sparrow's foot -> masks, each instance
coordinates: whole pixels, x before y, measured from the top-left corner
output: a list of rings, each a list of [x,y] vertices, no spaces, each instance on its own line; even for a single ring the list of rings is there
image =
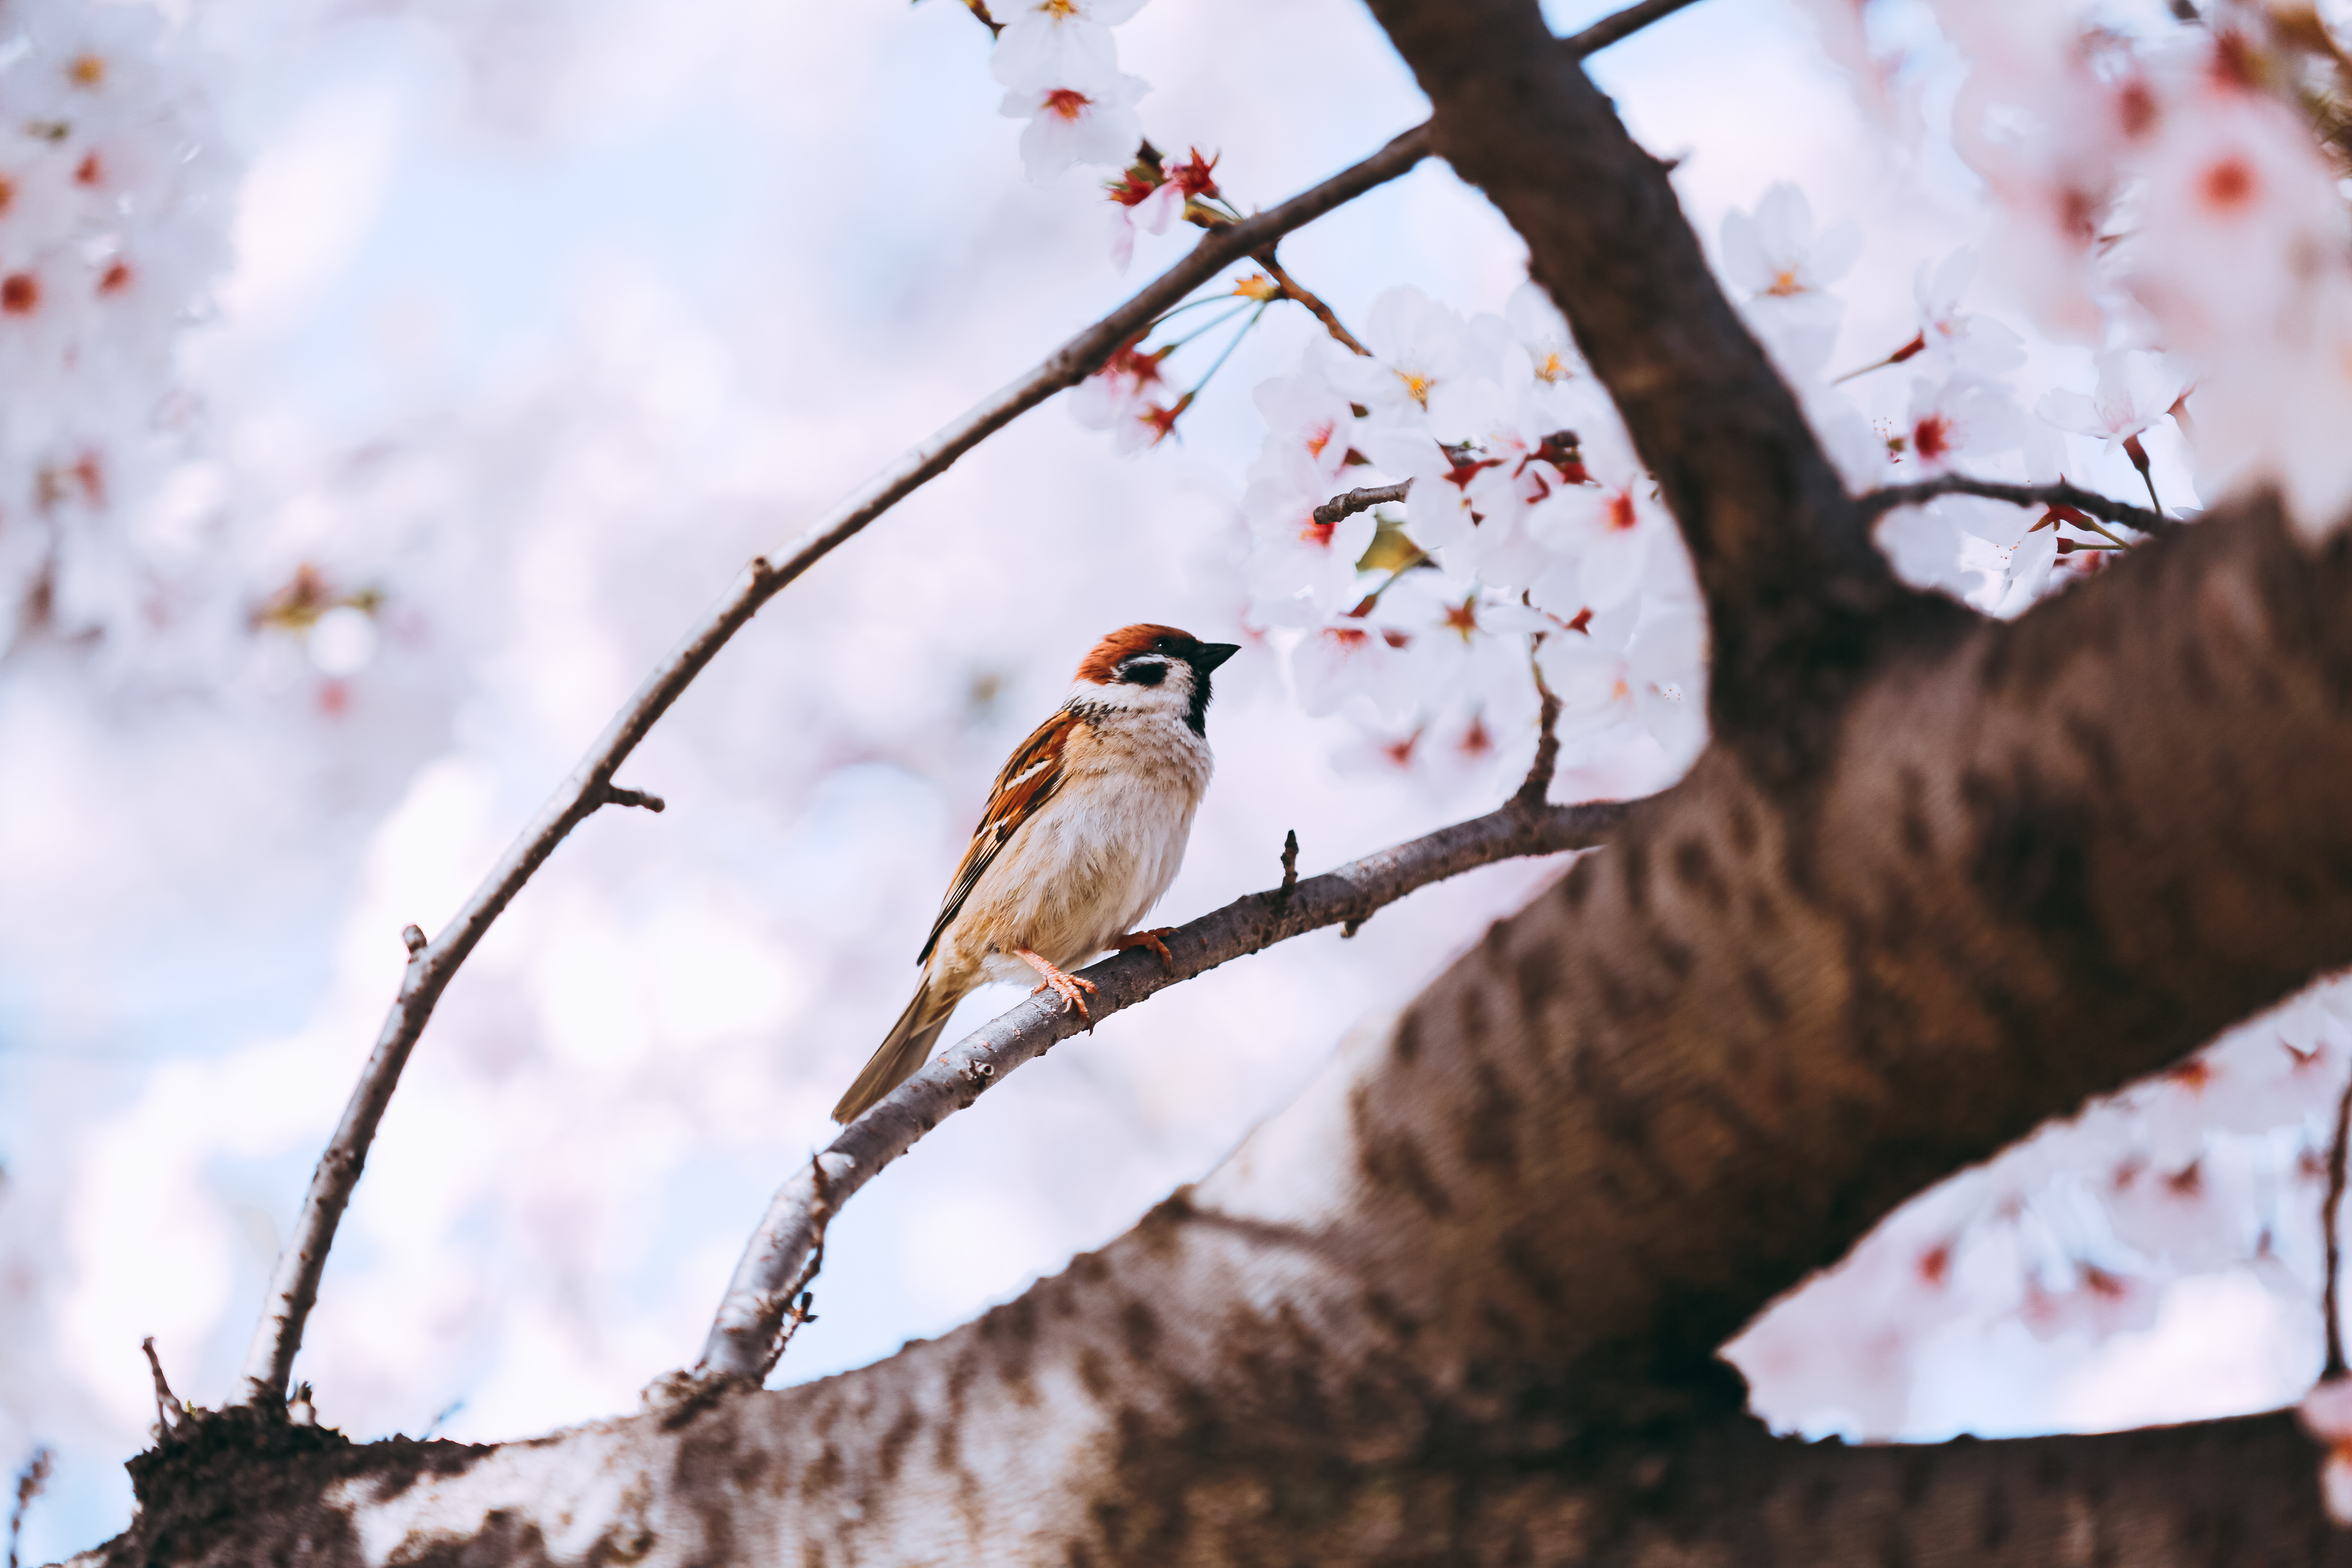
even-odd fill
[[[1109,945],[1114,951],[1122,952],[1139,947],[1150,949],[1157,953],[1164,964],[1173,970],[1173,959],[1164,939],[1174,933],[1177,928],[1165,926],[1114,938]]]
[[[1045,979],[1037,990],[1053,989],[1091,1026],[1092,1018],[1080,992],[1094,993],[1098,989],[1093,982],[1066,973],[1032,950],[1015,949],[1015,955],[1037,971]]]

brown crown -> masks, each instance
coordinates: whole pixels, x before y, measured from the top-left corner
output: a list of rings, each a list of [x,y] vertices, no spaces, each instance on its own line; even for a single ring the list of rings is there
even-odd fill
[[[1169,650],[1174,657],[1184,658],[1198,645],[1191,634],[1169,626],[1145,623],[1129,626],[1111,633],[1095,647],[1077,668],[1076,679],[1108,685],[1115,681],[1117,666],[1122,659],[1150,650],[1164,637],[1178,645]]]

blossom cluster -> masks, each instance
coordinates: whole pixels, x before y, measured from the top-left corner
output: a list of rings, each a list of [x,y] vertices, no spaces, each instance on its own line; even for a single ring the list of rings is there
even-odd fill
[[[224,152],[200,71],[151,7],[71,0],[26,0],[0,14],[0,387],[40,390],[0,402],[0,650],[15,640],[29,617],[73,633],[132,624],[156,615],[157,586],[132,517],[155,479],[179,411],[170,397],[178,329],[205,310],[207,289],[226,261],[227,206],[236,169]]]
[[[2158,501],[2144,437],[2161,421],[2184,418],[2189,378],[2171,356],[2115,342],[2093,355],[2094,389],[2045,385],[2032,400],[2014,382],[2029,363],[2024,340],[2011,326],[1966,305],[1979,266],[1970,247],[1916,264],[1913,283],[1914,332],[1880,360],[1832,374],[1845,306],[1833,288],[1856,261],[1862,237],[1851,223],[1817,232],[1810,205],[1800,189],[1784,182],[1767,192],[1753,213],[1734,213],[1725,220],[1719,260],[1747,321],[1786,379],[1853,491],[1952,476],[2044,485],[2063,479],[2095,488],[2112,475],[2103,455],[2126,453]],[[1911,583],[1948,592],[1989,615],[2012,616],[2052,590],[2097,566],[2131,538],[2065,507],[2024,510],[2005,502],[1951,495],[1889,515],[1877,536],[1893,566]]]
[[[1246,588],[1255,622],[1288,632],[1298,698],[1314,713],[1349,710],[1363,722],[1368,755],[1439,772],[1527,751],[1536,700],[1528,654],[1560,704],[1565,762],[1629,763],[1652,775],[1685,767],[1705,740],[1706,629],[1682,543],[1605,393],[1580,363],[1566,324],[1539,288],[1527,284],[1496,314],[1467,318],[1408,289],[1373,304],[1362,356],[1318,339],[1294,373],[1257,388],[1268,431],[1242,503],[1252,538]],[[1819,231],[1803,192],[1784,182],[1724,221],[1718,258],[1727,285],[1854,491],[1956,474],[1989,480],[2096,482],[2102,454],[2126,453],[2158,500],[2144,437],[2160,422],[2184,423],[2189,378],[2172,356],[2115,342],[2093,357],[2094,387],[2044,386],[2032,402],[2012,382],[2028,358],[2019,332],[1965,304],[1978,265],[1969,248],[1916,266],[1915,331],[1876,362],[1832,375],[1844,308],[1833,288],[1857,260],[1862,237],[1851,223]],[[1994,615],[2012,616],[2137,537],[2064,507],[2034,509],[1957,495],[1893,513],[1878,537],[1900,574]],[[1159,361],[1132,351],[1091,383],[1079,416],[1118,428],[1129,446],[1150,440]],[[1336,517],[1328,503],[1346,490],[1408,485],[1403,502]]]
[[[1318,338],[1294,374],[1265,382],[1255,394],[1268,431],[1241,502],[1251,539],[1245,585],[1253,622],[1288,634],[1297,696],[1309,713],[1352,712],[1364,725],[1364,759],[1452,773],[1479,773],[1506,753],[1526,756],[1538,708],[1537,673],[1560,701],[1563,757],[1572,765],[1633,741],[1678,770],[1703,742],[1706,637],[1686,557],[1608,401],[1580,364],[1563,321],[1537,287],[1524,286],[1498,314],[1465,318],[1412,289],[1393,289],[1375,301],[1365,324],[1365,356]],[[1349,489],[1410,484],[1402,502],[1318,518],[1318,510]]]
[[[2352,404],[2352,232],[2337,175],[2311,121],[2315,104],[2341,98],[2346,57],[2312,10],[2224,2],[2202,9],[2201,24],[2140,36],[2117,28],[2087,28],[2062,9],[2018,0],[1941,4],[1937,17],[1972,62],[1955,110],[1954,144],[1983,181],[2000,224],[1995,249],[2044,331],[2115,352],[2162,349],[2177,367],[2169,377],[2116,372],[2101,396],[2102,437],[2139,417],[2172,383],[2195,387],[2197,484],[2210,493],[2241,482],[2277,482],[2300,524],[2315,533],[2333,527],[2352,502],[2352,453],[2336,436]],[[2315,40],[2340,75],[2331,94],[2305,92],[2297,59]]]
[[[2326,1251],[2321,1230],[2335,1112],[2352,1068],[2352,982],[2326,982],[2239,1027],[2169,1071],[2105,1100],[1906,1205],[1804,1295],[1767,1313],[1727,1351],[1759,1391],[1759,1413],[1780,1426],[1864,1436],[1924,1436],[1917,1406],[1936,1406],[1937,1422],[1956,1419],[1948,1390],[1935,1388],[1937,1353],[2043,1360],[2056,1372],[2087,1342],[2155,1327],[2172,1289],[2190,1279],[2238,1277],[2279,1301],[2276,1353],[2282,1393],[2317,1364]],[[1986,1404],[1956,1414],[1969,1423],[2064,1424],[2073,1418],[2059,1378],[2042,1411],[1998,1408],[2015,1390],[1986,1390]],[[2165,1390],[2145,1390],[2145,1419],[2189,1419],[2243,1407],[2166,1405]],[[2305,1415],[2337,1442],[2347,1426],[2340,1392]],[[2336,1455],[2326,1470],[2331,1498],[2352,1496],[2352,1454]],[[1990,1336],[2004,1323],[2021,1324],[2031,1339],[2011,1335],[1995,1352]]]

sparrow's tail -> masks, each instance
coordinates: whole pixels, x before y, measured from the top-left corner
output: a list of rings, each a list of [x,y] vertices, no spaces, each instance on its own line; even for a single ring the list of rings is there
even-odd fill
[[[893,1027],[832,1112],[835,1121],[847,1124],[915,1073],[923,1065],[964,992],[937,984],[927,976]]]

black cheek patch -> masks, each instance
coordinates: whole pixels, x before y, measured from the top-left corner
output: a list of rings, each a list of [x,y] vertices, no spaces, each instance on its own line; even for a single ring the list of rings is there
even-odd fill
[[[1163,681],[1167,669],[1165,665],[1156,660],[1131,665],[1122,673],[1121,679],[1126,682],[1148,687],[1157,686]]]

